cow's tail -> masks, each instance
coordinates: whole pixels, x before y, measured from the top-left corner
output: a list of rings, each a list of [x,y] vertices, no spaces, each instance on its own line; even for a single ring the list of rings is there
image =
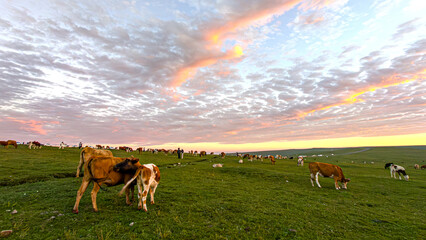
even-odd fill
[[[122,195],[129,185],[138,177],[141,172],[143,168],[141,167],[139,168],[138,168],[135,174],[125,185],[119,193],[119,195]]]

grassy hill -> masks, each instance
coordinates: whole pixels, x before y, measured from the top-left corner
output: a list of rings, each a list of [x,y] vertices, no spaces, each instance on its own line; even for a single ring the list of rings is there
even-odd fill
[[[21,144],[17,149],[0,149],[0,230],[13,229],[13,234],[7,239],[247,239],[423,239],[426,234],[426,203],[426,170],[414,170],[413,164],[424,165],[426,160],[426,147],[390,147],[293,150],[271,152],[267,154],[298,155],[314,155],[323,154],[323,157],[307,157],[304,167],[296,167],[296,160],[277,160],[276,165],[260,161],[238,163],[238,157],[228,155],[225,159],[211,155],[203,157],[185,155],[185,159],[179,160],[176,155],[128,153],[114,150],[113,155],[121,157],[133,155],[140,158],[143,163],[155,163],[160,169],[162,177],[155,196],[157,204],[148,206],[148,212],[138,211],[136,204],[127,207],[125,197],[117,195],[122,186],[111,187],[98,193],[97,202],[100,212],[92,213],[90,195],[92,184],[85,193],[79,206],[80,214],[73,214],[72,210],[81,178],[74,178],[80,151],[74,148],[62,150],[51,147],[30,150]],[[320,178],[321,188],[311,186],[307,164],[310,160],[339,164],[347,178],[351,179],[347,190],[335,191],[333,179]],[[404,166],[410,176],[410,181],[402,181],[390,178],[389,170],[383,168],[386,162],[392,162]],[[224,168],[212,168],[212,163],[224,163]],[[17,210],[17,214],[11,214],[12,210]]]

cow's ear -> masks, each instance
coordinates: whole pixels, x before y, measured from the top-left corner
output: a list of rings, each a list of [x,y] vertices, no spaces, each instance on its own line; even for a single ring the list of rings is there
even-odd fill
[[[140,159],[134,158],[130,160],[132,161],[131,162],[134,164],[140,161],[138,160]]]

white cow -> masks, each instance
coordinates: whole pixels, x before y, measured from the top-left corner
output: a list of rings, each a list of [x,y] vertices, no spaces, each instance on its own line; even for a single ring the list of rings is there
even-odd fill
[[[404,167],[397,165],[396,165],[392,163],[386,163],[385,168],[385,169],[389,167],[390,169],[391,179],[393,176],[396,180],[396,173],[398,173],[399,177],[400,181],[401,179],[401,174],[402,174],[407,182],[409,180],[409,176],[406,174],[405,169]]]

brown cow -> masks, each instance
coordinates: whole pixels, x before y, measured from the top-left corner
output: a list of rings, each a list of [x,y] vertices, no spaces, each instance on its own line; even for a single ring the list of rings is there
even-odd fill
[[[200,151],[200,157],[205,156],[206,156],[206,151]]]
[[[275,160],[274,156],[270,155],[269,158],[271,160],[271,164],[274,165],[275,165],[276,160]]]
[[[5,147],[3,148],[8,148],[9,145],[11,145],[15,147],[16,150],[17,146],[17,142],[14,140],[10,140],[6,141],[0,141],[0,145],[2,145]]]
[[[147,210],[146,201],[147,195],[151,189],[150,195],[151,197],[151,204],[154,204],[154,195],[157,187],[160,180],[160,172],[157,166],[153,164],[140,164],[139,159],[135,159],[131,160],[127,159],[120,163],[119,163],[114,166],[114,170],[118,172],[125,173],[131,171],[136,171],[132,179],[130,179],[120,192],[120,196],[124,191],[128,192],[127,188],[137,177],[138,195],[139,200],[138,207],[139,210],[143,208],[145,212]]]
[[[226,154],[223,152],[221,152],[221,157],[224,158],[225,158]]]
[[[92,204],[93,206],[93,211],[97,212],[98,210],[96,202],[96,197],[101,185],[105,184],[108,186],[113,186],[126,183],[133,177],[135,172],[120,173],[115,171],[113,171],[113,167],[117,164],[127,159],[126,158],[110,157],[91,157],[84,165],[84,174],[83,178],[82,183],[77,193],[76,201],[73,210],[73,212],[77,214],[79,212],[78,209],[79,203],[90,182],[94,181],[94,186],[91,193]],[[126,193],[126,202],[129,206],[132,203],[129,199],[129,191],[127,188]],[[133,200],[133,186],[132,189],[132,202]],[[132,161],[135,158],[131,158]]]
[[[81,169],[86,161],[92,157],[98,156],[99,157],[103,156],[106,157],[113,157],[112,151],[108,150],[94,149],[89,147],[85,147],[81,152],[80,154],[80,158],[79,163],[77,168],[76,177],[79,177]]]
[[[320,189],[321,187],[318,180],[318,175],[325,177],[327,177],[334,178],[335,182],[335,186],[338,191],[340,188],[338,181],[342,182],[343,186],[342,187],[343,189],[347,189],[347,184],[350,180],[351,179],[346,179],[343,174],[342,169],[338,166],[332,164],[316,162],[313,162],[309,163],[310,174],[312,186],[314,186],[314,184],[313,180],[315,179],[317,184]]]

